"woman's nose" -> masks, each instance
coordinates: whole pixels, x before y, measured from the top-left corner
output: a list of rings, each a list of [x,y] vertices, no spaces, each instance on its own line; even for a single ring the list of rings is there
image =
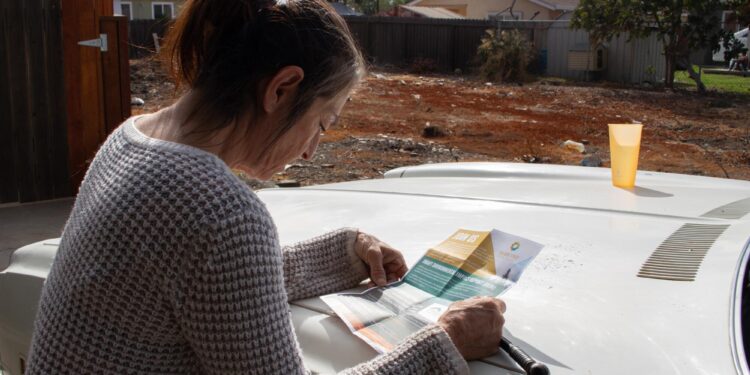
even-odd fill
[[[318,134],[310,143],[306,151],[302,153],[302,158],[307,161],[311,160],[313,157],[319,143],[320,135]]]

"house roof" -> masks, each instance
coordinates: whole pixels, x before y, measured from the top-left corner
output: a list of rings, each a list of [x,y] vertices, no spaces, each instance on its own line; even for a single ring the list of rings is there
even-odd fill
[[[552,10],[564,10],[571,11],[575,9],[579,4],[579,0],[527,0],[530,2]]]
[[[530,2],[551,10],[556,10],[571,11],[575,9],[579,4],[579,0],[525,0]],[[423,1],[421,0],[414,0],[406,4],[408,6],[413,6],[417,5]]]
[[[466,18],[461,15],[444,8],[440,7],[427,7],[404,5],[400,5],[401,8],[423,16],[429,18],[456,19],[461,19]]]

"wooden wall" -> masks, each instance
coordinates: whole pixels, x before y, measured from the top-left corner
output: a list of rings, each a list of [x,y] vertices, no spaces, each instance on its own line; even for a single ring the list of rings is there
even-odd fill
[[[60,0],[1,0],[0,5],[0,203],[34,201],[69,196],[71,191],[68,175],[67,155],[66,116],[64,93],[61,12]]]

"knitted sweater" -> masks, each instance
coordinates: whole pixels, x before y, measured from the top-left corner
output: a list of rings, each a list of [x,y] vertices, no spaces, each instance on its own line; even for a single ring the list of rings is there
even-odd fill
[[[85,177],[63,233],[59,249],[43,289],[29,357],[28,374],[247,374],[294,374],[306,372],[290,318],[288,301],[324,294],[356,286],[367,277],[366,267],[353,251],[357,230],[342,229],[281,249],[275,225],[263,202],[216,156],[193,147],[146,137],[134,125],[134,117],[115,130],[98,152]],[[389,374],[468,373],[468,367],[444,330],[433,324],[416,333],[391,352],[344,372],[352,374],[380,373]]]

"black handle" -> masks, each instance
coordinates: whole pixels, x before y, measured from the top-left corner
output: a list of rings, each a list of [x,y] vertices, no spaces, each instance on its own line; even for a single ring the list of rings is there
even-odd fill
[[[510,342],[510,341],[503,337],[501,340],[500,347],[508,353],[512,359],[522,367],[526,371],[527,375],[549,375],[549,370],[546,365],[535,360],[521,349]]]

